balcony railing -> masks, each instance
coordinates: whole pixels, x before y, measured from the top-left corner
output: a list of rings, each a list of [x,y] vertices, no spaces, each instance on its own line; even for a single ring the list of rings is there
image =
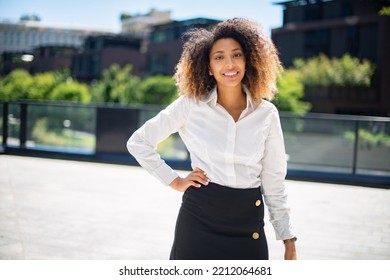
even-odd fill
[[[68,103],[38,102],[0,102],[0,138],[3,153],[61,158],[68,159],[97,161],[128,164],[136,164],[135,160],[126,150],[126,142],[129,136],[148,119],[161,110],[162,106],[142,106],[136,107],[112,105],[103,106]],[[302,117],[287,113],[280,112],[288,158],[288,178],[294,178],[318,181],[331,181],[390,188],[390,118],[337,115],[317,114],[308,114]],[[174,134],[160,144],[158,149],[164,159],[174,168],[190,169],[189,154],[179,136]]]

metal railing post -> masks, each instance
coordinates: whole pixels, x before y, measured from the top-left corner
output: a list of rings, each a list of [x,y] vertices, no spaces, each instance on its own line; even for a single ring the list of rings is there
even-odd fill
[[[8,120],[9,104],[8,102],[4,102],[3,105],[3,116],[2,133],[3,137],[2,142],[2,146],[5,148],[7,144],[8,132]]]
[[[20,106],[20,132],[19,136],[20,142],[20,148],[24,148],[26,147],[27,135],[27,104],[25,103],[21,103]]]
[[[353,153],[352,171],[353,176],[354,175],[356,174],[357,164],[358,151],[359,135],[359,120],[356,120],[355,123],[355,135]]]

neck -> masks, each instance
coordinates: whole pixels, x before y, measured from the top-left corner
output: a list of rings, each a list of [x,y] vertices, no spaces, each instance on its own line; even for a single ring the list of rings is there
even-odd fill
[[[217,91],[218,97],[217,102],[225,108],[240,107],[244,105],[246,106],[246,96],[242,89],[241,85],[239,85],[235,87],[217,87]]]

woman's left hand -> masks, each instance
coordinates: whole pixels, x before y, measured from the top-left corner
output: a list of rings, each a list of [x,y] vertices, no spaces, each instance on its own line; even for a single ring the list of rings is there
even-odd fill
[[[295,241],[289,241],[284,244],[285,246],[285,250],[284,259],[287,260],[297,260],[297,257],[295,245]]]

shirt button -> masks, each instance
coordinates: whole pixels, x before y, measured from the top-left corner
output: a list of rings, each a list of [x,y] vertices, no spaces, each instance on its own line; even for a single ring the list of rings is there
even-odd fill
[[[252,238],[255,240],[259,239],[260,236],[258,232],[254,232],[252,235]]]
[[[257,207],[261,205],[261,201],[260,200],[256,200],[255,205],[256,207],[257,205]]]

